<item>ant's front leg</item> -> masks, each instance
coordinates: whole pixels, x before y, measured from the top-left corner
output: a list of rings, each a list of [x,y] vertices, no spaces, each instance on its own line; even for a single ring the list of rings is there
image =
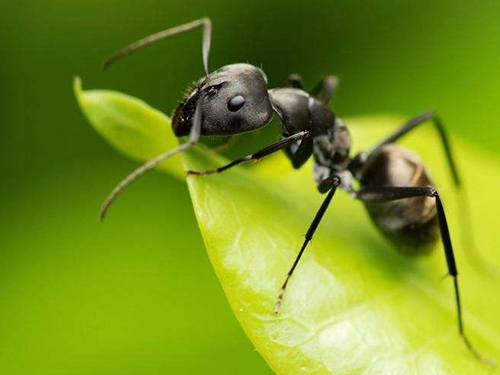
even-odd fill
[[[300,141],[296,141],[292,143],[283,149],[286,155],[290,160],[294,169],[298,169],[304,165],[309,159],[313,153],[313,140],[310,136]],[[282,139],[286,138],[284,135]]]
[[[285,138],[284,138],[279,141],[264,148],[254,153],[235,160],[221,167],[209,170],[202,171],[198,171],[188,170],[187,173],[189,175],[198,175],[196,176],[220,173],[235,166],[243,163],[252,161],[256,161],[274,153],[287,147],[294,143],[294,142],[306,139],[309,135],[309,131],[302,131]]]
[[[315,87],[311,91],[311,95],[317,98],[321,101],[326,105],[329,103],[338,85],[339,80],[337,76],[333,75],[326,75],[321,81],[317,83]]]
[[[299,89],[303,90],[304,88],[303,80],[301,76],[299,74],[293,73],[288,76],[287,81],[288,86]]]

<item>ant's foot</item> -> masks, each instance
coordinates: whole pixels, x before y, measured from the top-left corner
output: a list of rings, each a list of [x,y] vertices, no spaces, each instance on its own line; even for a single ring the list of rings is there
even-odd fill
[[[187,170],[186,172],[189,177],[189,175],[200,176],[205,175],[212,174],[217,172],[217,170],[211,170],[201,171]]]
[[[281,313],[280,312],[283,299],[284,289],[282,289],[279,294],[276,301],[274,311],[277,314]]]

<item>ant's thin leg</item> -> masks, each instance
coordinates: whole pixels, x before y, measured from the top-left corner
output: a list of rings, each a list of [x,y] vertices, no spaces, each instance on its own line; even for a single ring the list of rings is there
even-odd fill
[[[299,89],[303,89],[304,87],[302,77],[298,74],[293,73],[288,76],[287,81],[288,85],[291,87]]]
[[[310,94],[315,97],[319,98],[326,106],[330,100],[338,85],[339,80],[337,76],[331,75],[327,75],[313,88]]]
[[[441,238],[444,249],[448,270],[453,279],[457,312],[458,324],[459,332],[470,352],[479,360],[488,363],[493,363],[492,361],[483,357],[474,347],[465,332],[462,314],[462,308],[458,282],[458,272],[445,212],[437,190],[431,187],[383,187],[379,188],[369,188],[363,189],[356,193],[355,197],[360,200],[367,202],[384,202],[398,200],[407,198],[427,196],[435,199]]]
[[[165,160],[178,153],[186,150],[198,142],[200,136],[202,120],[201,110],[202,104],[204,101],[202,96],[197,104],[194,115],[192,125],[189,136],[188,141],[171,150],[168,151],[145,163],[131,173],[117,185],[107,197],[101,207],[100,214],[100,219],[103,220],[110,206],[129,185],[146,172],[152,169]]]
[[[470,214],[467,193],[463,188],[458,170],[446,130],[439,116],[433,111],[423,113],[407,122],[398,130],[377,145],[367,154],[367,158],[374,154],[384,146],[388,144],[393,143],[420,125],[430,121],[433,123],[440,137],[454,184],[459,193],[457,197],[459,203],[458,206],[461,211],[460,218],[460,223],[462,235],[462,239],[464,248],[472,250],[466,252],[470,259],[476,266],[480,270],[492,271],[491,266],[484,261],[480,256],[473,251],[475,247],[470,218]],[[493,274],[494,271],[489,273]]]
[[[374,147],[367,155],[368,159],[370,155],[374,154],[386,145],[395,142],[418,126],[428,121],[432,121],[438,132],[443,146],[454,183],[457,187],[461,187],[461,181],[455,161],[450,143],[445,129],[439,117],[432,111],[423,113],[416,117],[411,119],[407,122],[398,130]]]
[[[144,38],[125,47],[109,57],[104,63],[103,68],[105,70],[113,64],[134,52],[142,48],[155,43],[159,41],[181,33],[187,32],[199,27],[203,27],[203,45],[202,49],[203,55],[203,63],[205,72],[208,76],[209,71],[208,67],[211,39],[211,29],[212,31],[211,20],[208,18],[203,18],[159,32]]]
[[[276,301],[275,308],[276,313],[280,313],[281,306],[286,288],[290,279],[302,256],[308,244],[311,240],[325,213],[336,191],[337,187],[341,185],[341,179],[337,176],[331,176],[321,182],[321,186],[323,186],[325,192],[328,191],[328,193],[321,205],[306,233],[304,242],[291,268],[288,272],[285,281],[282,286]],[[329,189],[325,189],[327,185],[329,185]]]
[[[284,138],[279,141],[264,148],[254,153],[235,160],[221,167],[214,169],[202,171],[198,171],[188,170],[187,173],[189,175],[204,175],[216,173],[220,173],[228,169],[245,162],[255,161],[283,149],[288,146],[295,142],[300,140],[304,140],[309,135],[308,131],[302,131],[291,136]]]

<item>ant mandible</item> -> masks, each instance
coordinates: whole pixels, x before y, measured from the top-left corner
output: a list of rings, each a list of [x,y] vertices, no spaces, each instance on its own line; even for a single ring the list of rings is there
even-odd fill
[[[314,160],[314,177],[320,193],[327,194],[306,233],[304,242],[279,292],[274,311],[279,314],[286,287],[338,188],[347,192],[354,198],[363,202],[374,224],[389,240],[405,251],[418,254],[428,252],[441,236],[449,275],[453,278],[459,333],[471,353],[479,360],[485,360],[474,347],[465,332],[458,281],[458,273],[445,212],[438,192],[421,160],[414,153],[394,143],[418,126],[430,121],[438,131],[455,186],[460,188],[461,182],[444,126],[435,112],[426,112],[412,119],[369,151],[350,156],[351,139],[345,123],[332,112],[328,104],[336,88],[338,80],[334,75],[327,76],[309,93],[304,91],[301,76],[293,74],[288,77],[289,87],[268,89],[266,75],[260,68],[242,63],[227,65],[210,73],[208,67],[211,38],[211,19],[203,18],[149,36],[125,47],[106,60],[104,69],[137,50],[163,39],[201,27],[203,31],[202,53],[205,76],[199,80],[173,114],[172,127],[176,137],[189,136],[186,142],[140,166],[115,187],[103,204],[100,215],[102,220],[112,203],[134,180],[166,159],[195,145],[201,136],[227,136],[256,130],[270,123],[275,112],[281,122],[283,131],[281,140],[252,154],[242,157],[216,169],[201,171],[187,171],[189,175],[199,176],[222,172],[242,163],[261,159],[283,149],[295,169],[299,168],[312,156]],[[359,180],[360,188],[355,190],[353,180]]]

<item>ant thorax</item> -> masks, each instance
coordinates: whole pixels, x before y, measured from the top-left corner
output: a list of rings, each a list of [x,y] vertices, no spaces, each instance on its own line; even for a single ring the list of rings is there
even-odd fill
[[[316,182],[318,183],[333,174],[337,174],[344,172],[351,174],[347,170],[350,160],[350,156],[351,138],[346,126],[340,118],[336,118],[334,126],[324,130],[321,134],[316,135],[313,139],[313,155],[315,163],[314,176]]]

